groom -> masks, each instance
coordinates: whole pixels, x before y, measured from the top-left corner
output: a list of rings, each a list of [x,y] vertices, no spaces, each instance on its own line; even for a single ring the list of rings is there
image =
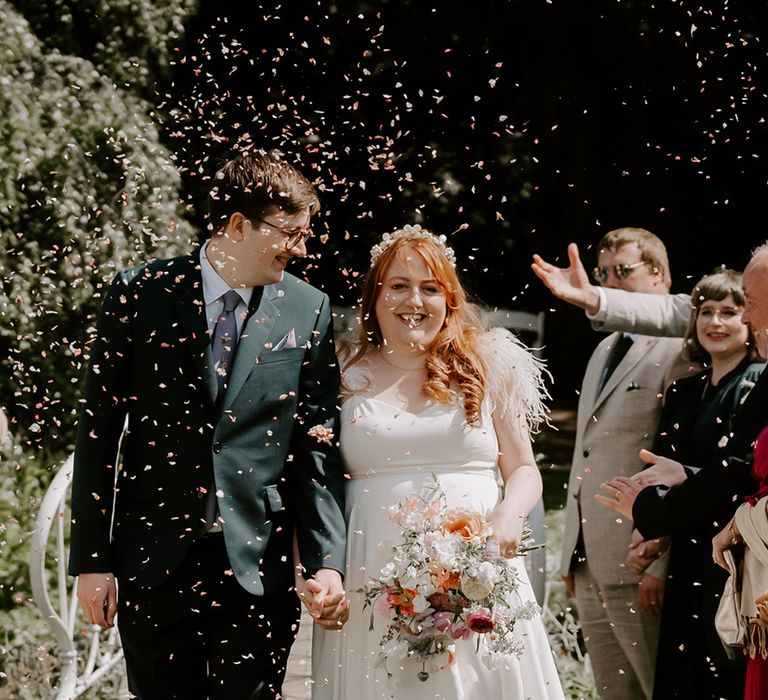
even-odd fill
[[[73,486],[70,573],[79,576],[78,596],[88,621],[111,628],[116,613],[126,660],[130,690],[139,698],[278,698],[288,655],[298,627],[299,605],[294,586],[293,538],[308,580],[301,588],[311,613],[323,627],[339,627],[345,612],[341,575],[345,564],[343,473],[337,446],[339,381],[328,296],[283,271],[293,257],[305,257],[310,218],[320,206],[314,188],[296,169],[275,155],[240,155],[217,172],[209,198],[213,237],[191,255],[126,270],[116,276],[103,304],[91,356],[76,445]]]

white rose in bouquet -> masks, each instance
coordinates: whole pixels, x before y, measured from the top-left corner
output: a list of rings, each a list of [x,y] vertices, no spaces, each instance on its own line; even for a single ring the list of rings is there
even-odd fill
[[[467,598],[474,601],[484,600],[493,590],[500,577],[498,569],[492,562],[483,562],[471,572],[462,573],[461,580],[461,587],[462,591]]]

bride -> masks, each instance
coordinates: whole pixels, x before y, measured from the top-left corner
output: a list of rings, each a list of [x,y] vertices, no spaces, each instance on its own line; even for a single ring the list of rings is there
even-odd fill
[[[359,341],[341,354],[343,377],[341,448],[350,479],[346,491],[348,538],[345,584],[350,600],[350,618],[341,632],[314,627],[313,654],[313,700],[333,700],[435,698],[443,700],[559,698],[563,696],[541,617],[516,622],[515,633],[526,649],[520,657],[507,657],[492,671],[483,663],[472,640],[456,640],[455,664],[430,674],[425,683],[417,679],[422,663],[408,659],[382,667],[376,663],[386,621],[374,615],[374,628],[369,630],[370,614],[363,612],[361,588],[372,578],[378,578],[398,537],[397,527],[387,519],[387,509],[422,489],[436,475],[449,507],[462,506],[486,513],[503,556],[514,558],[526,516],[540,497],[542,484],[530,444],[529,427],[543,419],[541,370],[532,357],[506,330],[480,331],[455,271],[455,256],[444,239],[415,226],[408,226],[384,237],[372,250],[371,268],[365,280],[361,306],[362,328]],[[520,603],[535,600],[520,558],[513,560],[520,582]],[[499,500],[497,468],[504,482],[504,498]]]

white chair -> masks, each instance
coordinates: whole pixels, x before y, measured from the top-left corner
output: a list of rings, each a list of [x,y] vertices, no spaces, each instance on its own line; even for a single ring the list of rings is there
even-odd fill
[[[88,627],[87,651],[79,649],[74,639],[76,622],[78,618],[78,603],[76,595],[76,580],[71,584],[66,572],[65,526],[68,516],[68,498],[73,468],[72,454],[57,473],[45,494],[37,516],[36,527],[31,539],[30,566],[30,579],[35,602],[53,631],[58,644],[61,667],[60,683],[55,696],[56,700],[67,700],[76,698],[101,681],[124,658],[116,628],[103,632],[96,624]],[[55,529],[55,571],[50,571],[46,565],[50,534]],[[49,589],[54,592],[55,604],[49,593]],[[81,616],[80,623],[85,624]]]
[[[537,313],[505,309],[482,309],[480,314],[485,327],[502,327],[514,332],[533,352],[537,357],[541,356],[544,334],[545,315],[543,311]]]
[[[332,314],[335,340],[353,340],[357,339],[360,325],[358,308],[352,307],[332,306]]]

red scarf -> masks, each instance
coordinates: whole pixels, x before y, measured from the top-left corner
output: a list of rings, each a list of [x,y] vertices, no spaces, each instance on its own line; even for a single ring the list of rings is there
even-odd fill
[[[754,495],[747,496],[746,500],[753,507],[763,496],[768,495],[768,425],[762,431],[757,438],[754,450],[754,459],[751,473],[759,485],[758,491]]]

